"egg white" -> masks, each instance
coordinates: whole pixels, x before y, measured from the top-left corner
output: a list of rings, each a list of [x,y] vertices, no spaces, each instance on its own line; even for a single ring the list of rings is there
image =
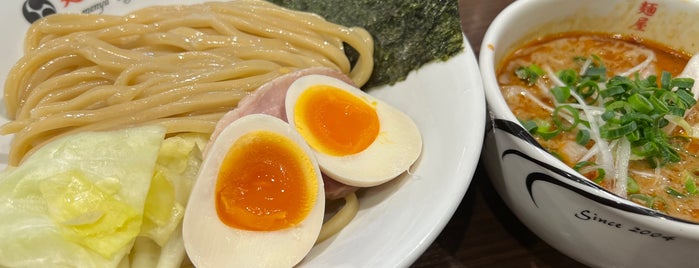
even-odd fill
[[[343,156],[336,156],[327,154],[314,150],[321,170],[328,176],[342,183],[353,186],[364,187],[375,186],[386,182],[398,176],[410,168],[420,155],[422,148],[422,140],[420,132],[417,126],[411,118],[401,111],[381,100],[376,98],[353,86],[333,77],[313,74],[302,77],[291,84],[288,90],[285,102],[288,124],[296,128],[294,120],[295,112],[295,105],[300,95],[307,89],[315,85],[329,85],[346,91],[374,105],[380,122],[380,130],[377,138],[369,147],[359,153]]]
[[[323,183],[317,163],[311,150],[300,135],[285,122],[275,117],[259,114],[253,114],[238,119],[225,128],[213,143],[203,161],[198,177],[191,194],[183,221],[183,238],[186,251],[193,264],[198,268],[213,267],[292,267],[303,259],[313,246],[322,226],[325,203]],[[247,133],[255,130],[269,130],[288,137],[298,144],[310,158],[316,172],[318,185],[316,202],[306,219],[296,226],[276,231],[252,231],[236,229],[226,225],[219,220],[215,207],[214,194],[219,168],[229,148],[238,138]]]

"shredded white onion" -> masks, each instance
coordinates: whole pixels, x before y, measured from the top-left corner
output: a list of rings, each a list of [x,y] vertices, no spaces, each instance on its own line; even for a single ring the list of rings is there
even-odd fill
[[[656,58],[655,53],[651,50],[643,49],[642,51],[646,54],[646,58],[644,61],[628,70],[617,75],[626,77],[642,70],[650,65]]]
[[[635,170],[631,170],[628,172],[637,176],[644,177],[649,177],[654,178],[658,177],[658,174],[646,172],[643,172]]]
[[[582,76],[591,64],[592,63],[592,59],[588,57],[584,63],[582,65],[579,71],[579,75],[581,75]]]
[[[618,195],[623,197],[627,197],[627,187],[628,169],[631,152],[630,143],[626,137],[622,137],[624,138],[619,139],[616,145],[616,156],[613,188],[613,192]]]
[[[588,150],[587,154],[583,155],[579,160],[578,158],[578,162],[587,161],[589,160],[599,152],[599,148],[597,143],[596,143]]]
[[[545,103],[539,99],[525,88],[516,86],[507,86],[509,87],[504,87],[503,90],[515,90],[517,94],[520,94],[525,97],[529,99],[542,108],[550,112],[553,112],[554,108]]]
[[[690,136],[694,136],[694,130],[684,118],[684,117],[673,115],[665,115],[664,118],[669,121],[669,124],[663,128],[663,131],[667,134],[669,134],[678,126],[685,130]]]

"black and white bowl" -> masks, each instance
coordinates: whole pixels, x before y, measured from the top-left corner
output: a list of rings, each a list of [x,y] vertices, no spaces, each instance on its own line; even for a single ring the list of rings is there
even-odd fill
[[[629,201],[610,192],[587,179],[544,150],[521,125],[508,107],[501,93],[496,77],[496,67],[513,48],[535,38],[565,31],[585,31],[619,33],[667,43],[671,47],[693,53],[698,51],[699,22],[694,14],[699,14],[699,3],[691,1],[652,0],[597,0],[585,1],[523,0],[515,2],[502,11],[491,24],[484,38],[479,57],[481,74],[483,78],[488,112],[488,122],[484,146],[483,159],[494,186],[501,197],[518,218],[543,240],[565,254],[585,264],[596,267],[697,267],[694,255],[699,245],[699,224],[671,217]]]

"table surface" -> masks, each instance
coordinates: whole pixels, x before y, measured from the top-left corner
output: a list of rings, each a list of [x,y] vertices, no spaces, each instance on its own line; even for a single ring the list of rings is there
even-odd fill
[[[540,239],[518,220],[504,204],[493,188],[482,164],[479,163],[471,184],[460,205],[444,229],[423,255],[416,260],[412,267],[533,267],[541,268],[552,267],[586,267],[581,264],[559,252]],[[514,1],[510,0],[459,0],[459,4],[462,27],[477,57],[482,38],[490,23],[501,10]]]

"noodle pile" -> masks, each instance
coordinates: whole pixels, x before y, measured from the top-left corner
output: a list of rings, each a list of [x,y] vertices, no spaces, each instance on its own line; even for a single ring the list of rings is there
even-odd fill
[[[216,2],[187,6],[158,6],[141,9],[124,16],[73,14],[56,14],[35,22],[30,28],[25,41],[24,54],[8,75],[4,91],[8,116],[13,120],[0,128],[0,134],[15,134],[10,150],[9,165],[16,165],[33,150],[58,137],[82,131],[104,130],[150,124],[166,126],[168,133],[189,132],[210,133],[221,116],[236,106],[239,100],[269,80],[294,70],[316,66],[323,66],[342,71],[361,87],[369,78],[373,67],[373,45],[371,37],[364,29],[347,27],[331,23],[314,14],[293,11],[262,1],[241,0],[229,2]],[[360,53],[357,62],[350,62],[344,52],[345,43]]]

